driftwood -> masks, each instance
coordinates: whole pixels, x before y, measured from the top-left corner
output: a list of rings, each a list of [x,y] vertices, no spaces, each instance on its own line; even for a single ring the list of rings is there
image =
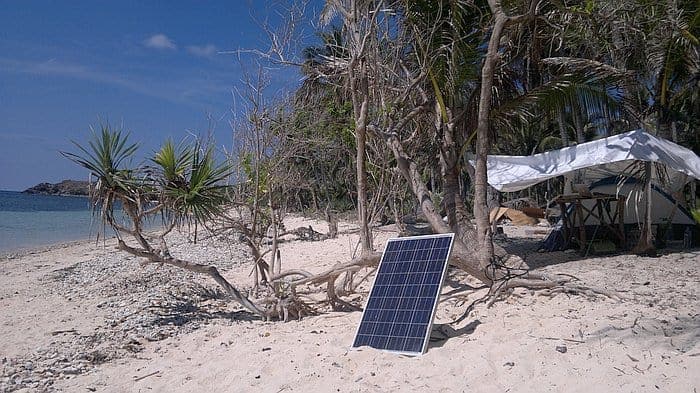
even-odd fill
[[[345,263],[340,263],[318,274],[313,274],[304,270],[281,271],[281,258],[278,246],[278,237],[287,234],[295,234],[306,240],[323,240],[337,235],[337,224],[329,220],[329,234],[324,234],[314,231],[311,226],[298,228],[292,231],[280,233],[273,229],[270,250],[262,251],[253,240],[254,236],[251,229],[240,221],[229,221],[224,230],[234,230],[243,234],[239,239],[249,246],[254,260],[254,267],[261,275],[263,279],[261,283],[267,295],[257,301],[252,300],[222,276],[215,266],[183,260],[171,255],[164,237],[174,228],[170,227],[156,237],[160,248],[156,248],[140,233],[140,213],[132,206],[125,206],[125,211],[135,224],[135,228],[127,228],[114,224],[119,233],[130,234],[136,241],[139,246],[130,246],[118,235],[118,249],[143,259],[141,264],[166,264],[197,273],[208,275],[233,299],[249,311],[267,320],[278,319],[286,321],[292,318],[296,318],[315,313],[314,309],[301,299],[298,292],[300,286],[325,286],[326,300],[334,310],[356,310],[360,308],[339,298],[336,282],[341,275],[351,275],[363,269],[377,266],[380,258],[380,253],[370,253]],[[358,284],[351,281],[349,287],[352,292]],[[269,254],[270,261],[264,259]],[[366,280],[366,275],[360,282]]]
[[[314,230],[310,224],[308,227],[300,227],[290,231],[279,234],[282,236],[291,234],[296,236],[298,240],[309,241],[317,241],[324,240],[331,237],[330,235],[321,233]]]

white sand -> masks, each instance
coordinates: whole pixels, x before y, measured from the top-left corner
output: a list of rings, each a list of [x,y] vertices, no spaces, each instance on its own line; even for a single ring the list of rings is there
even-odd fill
[[[112,244],[96,248],[92,243],[79,243],[0,261],[0,371],[0,390],[24,390],[161,392],[244,391],[287,392],[329,391],[534,392],[550,391],[693,392],[700,386],[700,308],[699,251],[675,252],[654,259],[623,255],[582,259],[572,253],[535,253],[531,242],[518,238],[526,229],[506,227],[508,249],[526,255],[527,263],[542,272],[572,274],[591,286],[619,290],[627,299],[619,303],[610,299],[560,295],[550,298],[523,291],[489,309],[482,306],[457,326],[444,325],[461,316],[466,306],[485,292],[470,290],[463,274],[451,270],[437,314],[436,328],[452,337],[432,343],[424,356],[413,358],[367,349],[349,349],[361,313],[328,312],[287,323],[254,321],[236,305],[212,294],[216,287],[206,279],[166,267],[140,267],[136,259],[115,251]],[[303,268],[314,272],[350,259],[358,241],[351,224],[341,223],[339,238],[322,242],[289,241],[281,245],[283,269]],[[202,262],[213,261],[227,278],[241,287],[250,287],[250,259],[239,244],[229,247],[215,238],[191,246],[183,237],[172,251]],[[394,235],[390,227],[376,231],[375,246],[381,251],[386,240]],[[291,218],[286,223],[288,228],[309,224],[307,219]],[[325,232],[325,224],[312,221],[314,229]],[[366,288],[352,299],[366,297]]]

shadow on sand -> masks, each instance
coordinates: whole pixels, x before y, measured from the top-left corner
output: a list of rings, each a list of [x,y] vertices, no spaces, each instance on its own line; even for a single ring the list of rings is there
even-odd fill
[[[459,329],[455,329],[448,324],[434,324],[431,332],[430,341],[428,347],[429,349],[434,348],[442,347],[449,339],[474,333],[477,327],[482,324],[480,320],[477,319]]]
[[[211,304],[200,305],[189,299],[185,299],[179,298],[176,304],[164,306],[152,306],[148,308],[155,317],[149,325],[156,326],[164,326],[168,325],[181,326],[195,322],[206,322],[214,320],[243,321],[247,322],[259,319],[255,314],[245,310],[238,310],[232,311],[223,309],[219,306],[215,306]]]
[[[620,255],[628,255],[630,251],[619,250],[615,252],[598,254],[592,253],[585,255],[575,249],[570,249],[563,251],[539,252],[542,243],[542,239],[522,237],[511,237],[498,239],[495,241],[504,248],[509,254],[516,255],[522,258],[531,269],[535,269],[576,261],[601,257],[612,257]],[[657,257],[673,253],[690,251],[686,249],[669,247],[658,250]]]

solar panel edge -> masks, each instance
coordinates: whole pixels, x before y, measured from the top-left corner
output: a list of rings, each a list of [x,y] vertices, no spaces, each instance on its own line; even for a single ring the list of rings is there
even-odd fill
[[[433,324],[441,290],[445,277],[453,245],[454,233],[448,233],[446,234],[436,234],[394,238],[389,239],[386,244],[376,273],[371,286],[370,292],[365,302],[362,314],[360,318],[360,322],[357,326],[351,347],[352,350],[358,350],[363,347],[366,346],[382,351],[411,356],[421,356],[426,352]],[[422,240],[428,238],[449,238],[448,246],[439,280],[437,284],[437,291],[430,314],[430,318],[427,325],[425,335],[422,339],[423,343],[419,351],[405,351],[374,347],[370,344],[362,345],[357,345],[360,332],[363,324],[370,300],[375,289],[376,282],[379,277],[380,270],[385,262],[386,252],[389,248],[392,242],[401,242],[409,240]],[[372,335],[363,335],[368,337]],[[387,338],[392,336],[383,336]]]

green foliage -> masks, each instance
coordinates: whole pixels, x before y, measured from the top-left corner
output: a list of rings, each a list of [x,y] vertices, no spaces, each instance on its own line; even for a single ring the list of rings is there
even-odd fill
[[[492,151],[504,154],[531,154],[646,125],[674,126],[680,142],[700,150],[700,93],[698,46],[700,11],[696,1],[658,2],[647,0],[583,0],[539,3],[536,17],[507,27],[502,37],[494,80],[491,116]],[[474,144],[483,57],[494,24],[487,3],[464,0],[409,0],[386,3],[395,22],[379,41],[380,49],[371,48],[372,69],[381,70],[370,77],[370,124],[380,129],[422,103],[425,97],[412,87],[418,86],[427,97],[430,108],[418,115],[401,130],[395,130],[403,140],[405,149],[418,166],[439,174],[437,159],[445,148],[444,130],[436,129],[449,123],[455,131],[453,142],[460,156]],[[294,182],[288,192],[308,207],[314,199],[348,198],[356,187],[353,167],[355,147],[353,109],[347,95],[348,32],[336,29],[320,33],[321,45],[304,50],[304,85],[299,89],[279,151]],[[379,183],[389,162],[386,148],[371,138],[368,144],[370,195],[383,192]],[[526,14],[529,2],[509,1],[501,3],[510,16]],[[412,76],[424,78],[408,89],[404,69],[392,64],[400,64]],[[439,196],[442,179],[431,179]],[[464,166],[455,170],[466,178]],[[401,101],[397,97],[413,97]],[[461,158],[458,165],[467,165]]]
[[[281,127],[280,143],[276,148],[276,155],[284,160],[284,181],[282,198],[286,199],[287,206],[293,209],[323,209],[328,205],[334,210],[344,211],[353,205],[349,197],[354,187],[354,175],[353,166],[355,143],[352,103],[337,95],[338,91],[329,85],[318,82],[313,84],[316,93],[297,97],[294,108],[283,122],[286,126]]]
[[[477,26],[489,7],[484,3],[476,4],[472,1],[456,0],[421,0],[419,1],[405,1],[407,26],[413,31],[417,55],[426,59],[429,64],[420,64],[428,73],[432,90],[439,104],[443,119],[447,117],[446,110],[464,103],[468,98],[468,86],[479,79],[479,67],[483,50],[483,37]]]
[[[151,161],[160,167],[160,174],[166,185],[169,184],[179,184],[185,182],[185,178],[187,166],[192,157],[192,150],[182,145],[177,147],[171,140],[167,140],[160,150],[156,152]]]
[[[594,11],[596,3],[592,0],[586,0],[581,4],[577,4],[570,7],[571,11],[584,14],[590,15]]]
[[[93,209],[99,211],[102,220],[109,223],[114,222],[114,210],[116,201],[129,204],[135,203],[142,197],[140,193],[139,181],[135,176],[134,170],[125,166],[133,157],[138,148],[137,144],[128,143],[128,134],[124,134],[121,130],[112,128],[108,125],[102,125],[99,134],[91,127],[92,137],[87,146],[83,146],[74,141],[71,141],[81,153],[61,152],[63,156],[87,169],[95,180],[94,185],[91,189],[90,194]]]
[[[247,189],[249,193],[247,200],[248,204],[253,204],[255,198],[262,200],[267,199],[270,186],[270,179],[272,175],[268,167],[270,163],[269,160],[264,158],[256,162],[252,152],[242,152],[239,164],[245,176],[246,180]]]
[[[66,157],[89,170],[92,176],[97,177],[97,194],[101,196],[112,193],[128,194],[133,184],[132,170],[124,167],[125,162],[131,159],[138,148],[137,144],[128,144],[128,135],[117,129],[113,129],[108,125],[102,125],[99,135],[92,127],[93,140],[89,141],[88,146],[84,147],[76,142],[72,142],[83,154],[78,154],[67,152],[61,152]]]
[[[694,209],[690,211],[694,219],[699,226],[700,224],[700,209]]]
[[[75,146],[79,149],[79,153],[62,152],[63,155],[85,168],[96,178],[95,190],[91,196],[96,206],[101,206],[102,218],[111,225],[115,224],[113,212],[115,201],[120,201],[127,210],[131,219],[138,221],[134,223],[138,228],[147,215],[163,212],[170,222],[177,225],[190,220],[202,222],[221,212],[227,200],[226,188],[222,185],[231,172],[230,165],[215,162],[213,149],[197,143],[193,146],[175,146],[172,141],[167,141],[151,160],[155,166],[151,168],[137,166],[129,167],[130,162],[138,148],[137,144],[128,142],[128,135],[109,126],[103,126],[100,133],[93,132],[92,138],[86,147],[74,141]]]
[[[253,152],[244,152],[241,154],[240,165],[242,170],[247,179],[251,179],[255,177],[255,171],[253,165]]]
[[[160,176],[155,179],[159,185],[163,196],[160,202],[164,204],[166,209],[178,223],[188,220],[203,222],[221,213],[228,199],[224,183],[231,173],[231,165],[225,162],[217,163],[214,156],[215,152],[211,146],[204,146],[198,142],[193,146],[175,149],[171,141],[167,141],[152,161],[159,166]]]
[[[509,100],[493,110],[492,115],[495,121],[500,127],[512,130],[534,120],[543,113],[556,113],[571,107],[586,114],[606,113],[610,114],[617,113],[624,108],[626,103],[623,99],[624,87],[628,82],[629,75],[612,67],[592,60],[569,58],[549,58],[542,61],[553,68],[552,79],[523,94]]]

